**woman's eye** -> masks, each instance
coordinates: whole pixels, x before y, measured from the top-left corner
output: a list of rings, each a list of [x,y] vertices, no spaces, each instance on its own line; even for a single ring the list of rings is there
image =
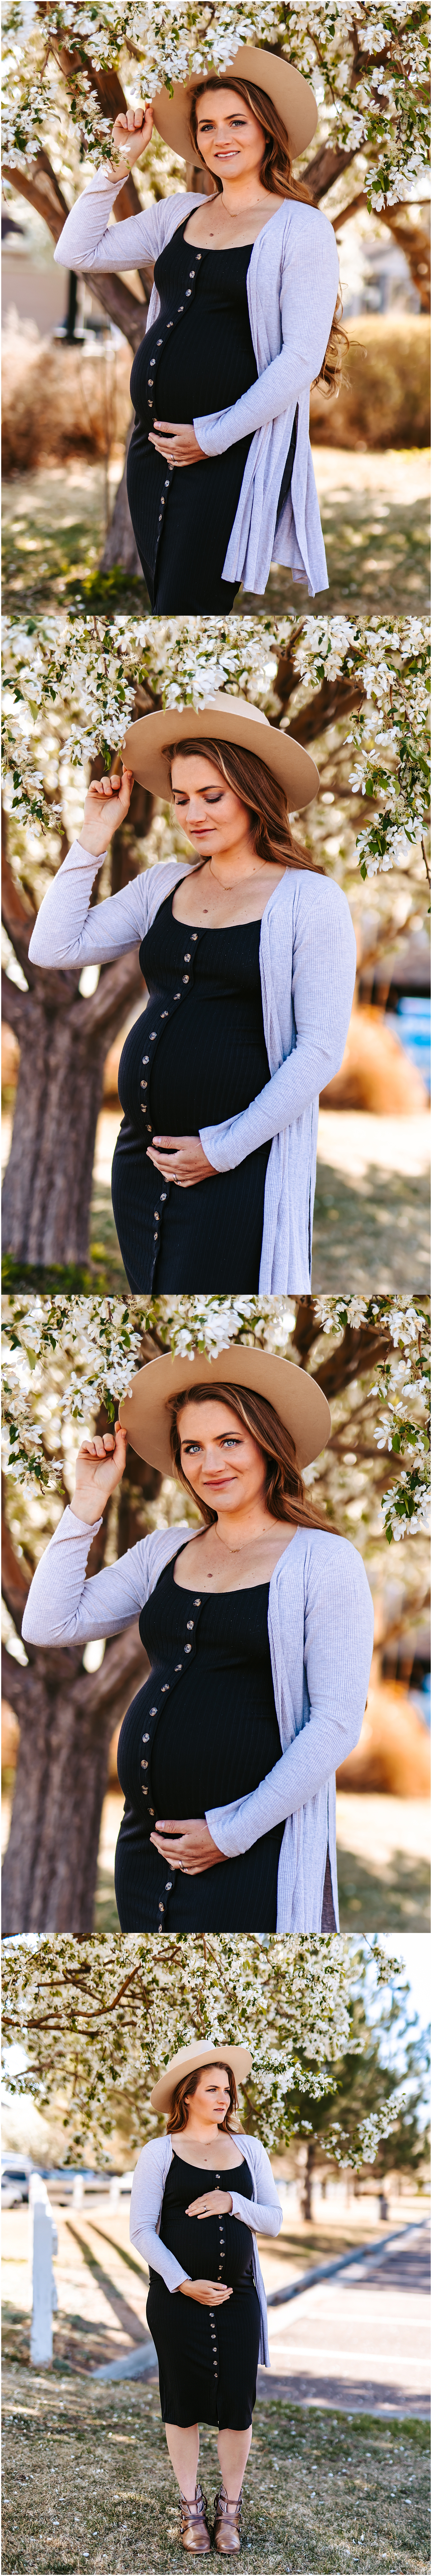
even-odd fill
[[[199,1452],[200,1444],[191,1442],[186,1444],[185,1445],[185,1456],[192,1456]]]

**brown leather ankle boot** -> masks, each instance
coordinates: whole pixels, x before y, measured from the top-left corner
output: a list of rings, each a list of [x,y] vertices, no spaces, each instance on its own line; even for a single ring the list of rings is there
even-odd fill
[[[229,2502],[225,2488],[222,2482],[218,2495],[215,2500],[215,2521],[213,2537],[216,2550],[223,2555],[239,2554],[241,2546],[240,2527],[241,2518],[242,2490],[236,2503]]]
[[[180,2500],[180,2516],[181,2536],[183,2548],[193,2554],[209,2554],[211,2546],[210,2535],[206,2518],[207,2508],[207,2500],[203,2495],[200,2483],[197,2484],[195,2503],[190,2503],[181,2495]]]

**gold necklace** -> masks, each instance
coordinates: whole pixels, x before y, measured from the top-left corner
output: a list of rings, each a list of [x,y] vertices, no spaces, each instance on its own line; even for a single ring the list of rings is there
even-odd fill
[[[209,872],[212,873],[214,880],[219,886],[222,892],[231,891],[237,891],[237,887],[231,883],[225,885],[224,882],[218,879],[217,874],[214,870],[212,860],[210,857],[209,864]],[[259,871],[251,869],[251,874],[259,872]]]
[[[242,1553],[247,1545],[249,1547],[254,1543],[249,1539],[245,1540],[239,1547],[230,1547],[226,1542],[222,1540],[218,1531],[217,1527],[215,1527],[215,1536],[220,1544],[230,1555]],[[259,1538],[267,1535],[266,1531],[257,1534]]]

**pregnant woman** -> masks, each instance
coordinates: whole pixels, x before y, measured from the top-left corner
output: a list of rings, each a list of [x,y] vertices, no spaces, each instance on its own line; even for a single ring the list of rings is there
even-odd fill
[[[320,778],[310,754],[276,728],[248,701],[217,693],[200,712],[150,714],[132,726],[126,738],[123,782],[112,776],[92,785],[86,798],[82,838],[74,843],[42,903],[28,953],[33,963],[58,968],[110,963],[135,946],[150,1000],[126,1038],[119,1069],[119,1093],[124,1115],[113,1165],[113,1212],[130,1289],[186,1293],[309,1292],[319,1095],[342,1063],[357,966],[354,932],[346,896],[310,860],[293,836],[288,808],[301,809],[316,793]],[[169,799],[199,861],[158,863],[92,909],[92,888],[112,833],[128,811],[133,775],[159,796]]]
[[[83,1441],[77,1461],[75,1495],[35,1573],[24,1614],[23,1639],[55,1647],[116,1635],[136,1620],[150,1668],[122,1723],[117,1768],[126,1803],[115,1856],[116,1901],[122,1932],[317,1932],[337,1929],[335,1770],[358,1740],[366,1703],[373,1635],[372,1601],[362,1561],[353,1546],[337,1535],[306,1497],[301,1471],[326,1446],[331,1420],[323,1390],[304,1371],[271,1354],[233,1346],[214,1360],[159,1358],[137,1373],[115,1433]],[[165,1476],[175,1474],[200,1512],[202,1528],[192,1533],[188,1522],[150,1533],[118,1562],[86,1581],[86,1558],[107,1501],[123,1474],[128,1436],[134,1451]]]
[[[152,607],[158,612],[229,612],[241,582],[254,594],[264,594],[272,560],[291,567],[293,578],[307,583],[311,597],[329,586],[308,434],[310,386],[318,379],[334,391],[338,373],[340,295],[338,257],[332,224],[310,204],[306,188],[292,178],[292,159],[303,151],[315,132],[317,112],[313,90],[290,65],[263,49],[241,46],[229,71],[160,91],[153,104],[119,115],[114,126],[111,170],[98,170],[66,221],[54,255],[66,267],[98,281],[98,275],[154,264],[154,283],[145,333],[134,358],[130,381],[136,424],[128,454],[127,481],[131,519]],[[174,152],[208,172],[212,195],[176,193],[109,229],[117,194],[151,140],[153,117],[158,130]]]
[[[256,2244],[256,2230],[276,2237],[283,2218],[268,2157],[258,2139],[240,2136],[237,2089],[251,2071],[251,2055],[245,2047],[226,2047],[222,2058],[210,2044],[196,2043],[179,2051],[151,2093],[152,2110],[167,2114],[167,2137],[153,2139],[143,2148],[133,2177],[129,2235],[150,2268],[150,2285],[146,2314],[158,2355],[161,2408],[169,2453],[180,2490],[180,2527],[183,2547],[193,2554],[208,2554],[211,2545],[206,2501],[198,2481],[199,2421],[218,2426],[218,2453],[222,2480],[215,2502],[214,2546],[221,2555],[239,2553],[243,2477],[251,2443],[258,2361],[269,2364],[266,2300]]]

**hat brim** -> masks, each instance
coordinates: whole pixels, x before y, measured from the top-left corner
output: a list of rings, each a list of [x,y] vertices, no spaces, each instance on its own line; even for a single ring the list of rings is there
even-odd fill
[[[197,1384],[208,1384],[209,1395],[216,1395],[218,1384],[237,1385],[263,1397],[272,1405],[293,1439],[298,1467],[302,1470],[325,1449],[330,1436],[331,1416],[326,1397],[316,1381],[300,1368],[279,1356],[231,1344],[211,1360],[197,1351],[192,1359],[169,1355],[148,1363],[138,1372],[120,1406],[119,1417],[133,1450],[166,1477],[173,1474],[169,1432],[169,1409],[172,1399],[185,1389],[189,1395]]]
[[[216,2046],[210,2043],[207,2049],[191,2047],[180,2051],[153,2088],[150,2098],[152,2108],[162,2113],[169,2110],[176,2085],[183,2077],[205,2069],[212,2064],[225,2064],[229,2066],[234,2076],[236,2088],[244,2082],[251,2071],[252,2063],[250,2050],[244,2047]]]
[[[237,49],[230,64],[214,63],[214,77],[228,88],[230,73],[264,91],[276,108],[286,131],[291,158],[296,159],[307,147],[315,133],[318,113],[314,90],[297,70],[280,56],[261,48],[244,45]],[[175,83],[171,98],[166,87],[157,92],[153,102],[154,122],[162,138],[179,157],[190,163],[195,155],[189,129],[190,110],[193,93],[209,72],[194,72],[184,84]]]
[[[197,711],[192,706],[179,711],[173,708],[140,718],[128,730],[121,754],[125,767],[131,770],[140,784],[162,799],[169,801],[171,796],[168,753],[171,745],[186,740],[199,741],[204,738],[236,745],[262,760],[283,788],[290,811],[300,811],[315,798],[320,786],[319,773],[311,754],[295,741],[275,727],[249,701],[220,692],[209,698],[204,707]]]

